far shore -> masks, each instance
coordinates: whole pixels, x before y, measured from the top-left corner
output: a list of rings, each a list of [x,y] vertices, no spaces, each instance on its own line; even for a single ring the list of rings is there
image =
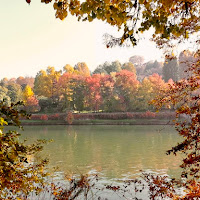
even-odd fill
[[[101,113],[70,113],[42,114],[33,114],[30,120],[22,119],[20,123],[24,126],[41,125],[173,125],[173,119],[175,119],[175,114],[176,113],[167,111],[168,112],[159,112],[159,113],[147,111],[145,112],[135,112]]]

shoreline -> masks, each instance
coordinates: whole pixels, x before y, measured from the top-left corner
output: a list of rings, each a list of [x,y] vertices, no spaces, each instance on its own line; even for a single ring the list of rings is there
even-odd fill
[[[23,120],[21,123],[22,126],[34,126],[39,125],[43,126],[50,125],[64,125],[68,126],[79,125],[171,125],[175,124],[171,121],[167,120],[151,120],[153,119],[147,120],[139,120],[135,119],[137,120],[128,120],[130,121],[124,120],[125,121],[119,120],[101,120],[103,121],[97,120],[79,120],[75,121],[71,124],[69,124],[66,122],[62,121],[58,121],[54,120],[53,122],[51,121],[34,121],[29,122],[28,120]]]
[[[102,113],[74,113],[70,112],[66,113],[56,113],[54,114],[50,113],[46,114],[44,113],[32,114],[31,119],[21,119],[21,125],[23,126],[40,125],[172,125],[174,124],[173,119],[175,119],[175,113],[173,112],[165,112],[167,111],[155,112],[148,111],[144,112],[130,112]]]

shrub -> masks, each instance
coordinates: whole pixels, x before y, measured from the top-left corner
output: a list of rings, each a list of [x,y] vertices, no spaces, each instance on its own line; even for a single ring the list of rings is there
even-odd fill
[[[40,119],[46,121],[48,120],[48,116],[45,114],[43,115],[41,115]]]
[[[146,111],[144,115],[145,118],[155,118],[156,116],[156,114],[150,111]]]
[[[70,111],[67,113],[67,116],[65,120],[66,122],[67,120],[67,123],[71,125],[73,123],[74,119],[73,113]]]
[[[60,118],[60,116],[57,112],[56,114],[48,115],[48,119],[51,120],[59,120]]]

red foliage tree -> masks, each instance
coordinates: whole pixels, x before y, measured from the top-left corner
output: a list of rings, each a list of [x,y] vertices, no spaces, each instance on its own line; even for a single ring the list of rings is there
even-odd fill
[[[39,111],[40,110],[39,101],[37,100],[35,96],[31,96],[33,97],[29,97],[26,102],[25,106],[25,110],[32,113],[35,112]]]
[[[118,101],[118,105],[122,111],[132,110],[134,109],[134,105],[135,95],[137,91],[139,85],[139,81],[137,79],[136,74],[127,70],[121,70],[120,72],[116,73],[116,77],[115,75],[116,81],[114,87],[115,93],[117,96]]]
[[[100,88],[101,84],[100,86],[101,75],[99,74],[95,74],[91,76],[90,76],[85,79],[86,86],[86,90],[87,96],[86,95],[87,103],[88,107],[92,110],[98,111],[100,106],[102,102],[102,98],[100,90]]]
[[[72,74],[68,72],[65,73],[59,78],[58,83],[59,93],[60,97],[60,101],[63,102],[62,105],[63,109],[71,109],[72,107],[71,103],[72,101],[72,96],[71,81],[70,83]]]

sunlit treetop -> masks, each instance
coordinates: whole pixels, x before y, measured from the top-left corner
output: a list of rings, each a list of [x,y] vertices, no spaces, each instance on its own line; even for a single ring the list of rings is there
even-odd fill
[[[56,18],[63,20],[70,14],[76,16],[79,20],[92,22],[95,19],[104,21],[113,26],[119,27],[117,28],[123,30],[122,36],[118,38],[108,35],[107,36],[107,47],[111,47],[115,45],[122,45],[126,41],[130,41],[133,45],[137,45],[138,34],[150,29],[150,28],[154,28],[154,33],[152,37],[161,48],[170,41],[175,40],[179,42],[187,39],[190,35],[199,31],[200,27],[199,19],[200,9],[200,0],[129,0],[80,0],[41,0],[42,3],[52,3],[56,13],[55,14]],[[26,0],[28,4],[32,0]]]

